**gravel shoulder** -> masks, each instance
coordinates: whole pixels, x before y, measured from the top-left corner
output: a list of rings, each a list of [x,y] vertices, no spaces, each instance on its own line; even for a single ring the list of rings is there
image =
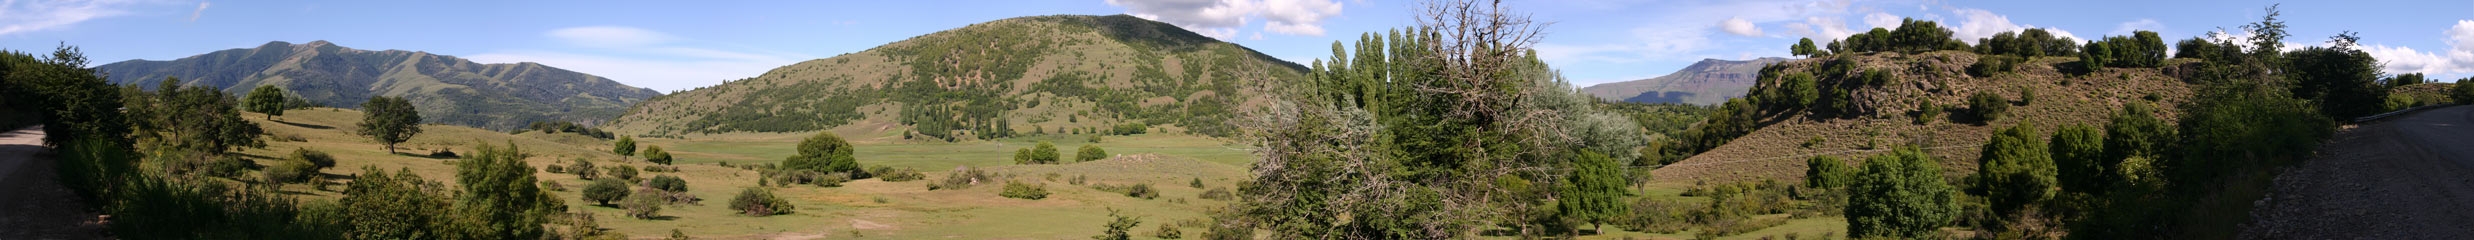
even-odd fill
[[[71,191],[58,183],[52,160],[40,141],[45,135],[37,126],[0,133],[0,239],[106,239],[102,225],[96,222],[96,215],[85,211],[89,208],[76,198]]]
[[[2340,131],[2322,150],[2318,157],[2288,169],[2275,180],[2275,188],[2269,196],[2258,201],[2239,239],[2461,239],[2474,235],[2474,106],[2457,106],[2423,111],[2394,119],[2354,126]]]

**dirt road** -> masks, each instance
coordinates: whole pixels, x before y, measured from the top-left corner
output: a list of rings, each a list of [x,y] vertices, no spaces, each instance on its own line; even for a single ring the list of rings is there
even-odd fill
[[[52,159],[44,151],[41,141],[44,135],[38,126],[0,133],[0,239],[104,239],[102,227],[94,223],[95,215],[85,211],[87,207],[76,199],[74,194],[58,183]]]
[[[2318,157],[2291,169],[2277,178],[2274,192],[2258,202],[2240,238],[2247,239],[2474,239],[2474,106],[2456,106],[2423,111],[2341,131]]]

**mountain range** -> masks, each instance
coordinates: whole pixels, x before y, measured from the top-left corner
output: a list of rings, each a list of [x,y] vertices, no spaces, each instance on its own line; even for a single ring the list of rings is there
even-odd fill
[[[1582,88],[1581,92],[1609,100],[1643,103],[1679,103],[1701,105],[1713,105],[1725,102],[1729,98],[1742,97],[1755,85],[1758,72],[1763,66],[1783,62],[1789,59],[1771,57],[1743,61],[1706,59],[1667,75],[1653,78],[1600,84]]]
[[[1257,92],[1249,84],[1280,84],[1300,80],[1306,68],[1233,44],[1206,37],[1172,25],[1130,16],[1057,15],[1012,18],[974,24],[902,40],[862,51],[775,68],[762,75],[656,97],[632,108],[606,126],[616,133],[657,135],[834,130],[883,137],[898,132],[905,138],[941,139],[951,141],[1046,133],[1124,132],[1157,129],[1221,136],[1234,132],[1227,124],[1235,108]]]
[[[131,60],[96,66],[112,83],[153,88],[167,78],[176,78],[183,86],[208,86],[240,94],[262,85],[280,86],[291,94],[325,106],[354,107],[374,96],[402,97],[413,102],[427,122],[505,130],[517,128],[538,121],[567,121],[592,124],[616,117],[630,106],[661,94],[655,90],[630,86],[597,76],[529,62],[506,64],[480,64],[461,58],[418,51],[349,49],[323,40],[301,44],[276,41],[253,48],[229,49],[167,61]]]

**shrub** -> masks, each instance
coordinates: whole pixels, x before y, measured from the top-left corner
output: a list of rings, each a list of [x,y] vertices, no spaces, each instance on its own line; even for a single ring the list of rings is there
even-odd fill
[[[652,219],[659,216],[659,212],[662,205],[668,204],[668,199],[661,196],[665,194],[655,189],[648,188],[626,197],[625,201],[621,203],[621,206],[630,217],[641,219]]]
[[[1784,77],[1779,89],[1781,103],[1795,108],[1804,108],[1809,107],[1817,101],[1819,97],[1819,87],[1811,74],[1799,72]]]
[[[1021,148],[1016,151],[1012,158],[1016,164],[1021,164],[1025,165],[1032,164],[1039,164],[1033,157],[1031,148]]]
[[[1076,158],[1077,162],[1084,162],[1104,159],[1108,157],[1106,151],[1095,145],[1087,144],[1079,148],[1076,154]]]
[[[1166,224],[1160,224],[1156,230],[1151,235],[1158,238],[1165,239],[1179,239],[1183,236],[1180,230],[1174,226]]]
[[[568,166],[568,172],[575,174],[579,179],[594,179],[600,176],[600,169],[594,166],[594,165],[590,160],[578,158],[574,160],[574,164]]]
[[[674,160],[673,156],[659,146],[647,146],[642,154],[648,162],[664,165],[670,165]]]
[[[1059,153],[1055,146],[1050,142],[1042,141],[1032,148],[1029,155],[1032,163],[1041,164],[1057,164],[1060,158]]]
[[[311,175],[318,174],[313,168],[311,163],[296,161],[283,161],[272,166],[263,171],[264,177],[277,183],[298,183],[307,181]]]
[[[624,180],[635,180],[639,172],[636,167],[629,165],[621,165],[619,166],[613,166],[609,167],[610,178],[611,177]]]
[[[906,167],[897,169],[889,167],[879,167],[883,171],[877,171],[874,174],[877,179],[888,182],[903,182],[924,179],[925,175],[914,169]]]
[[[1158,197],[1158,192],[1147,183],[1139,183],[1132,186],[1126,191],[1126,195],[1130,197],[1146,199],[1154,199]]]
[[[928,186],[929,190],[958,189],[966,189],[983,179],[988,179],[987,173],[978,169],[965,167],[955,169],[938,182],[929,184]]]
[[[555,181],[541,181],[542,189],[550,191],[559,192],[563,192],[568,190],[561,184]]]
[[[1854,176],[1851,168],[1838,158],[1833,156],[1825,155],[1821,156],[1815,156],[1808,159],[1808,168],[1805,174],[1807,187],[1820,188],[1837,188],[1845,186],[1851,182]]]
[[[812,183],[820,187],[839,187],[843,184],[851,180],[851,174],[837,172],[835,173],[829,173],[818,176]]]
[[[797,170],[807,170],[819,172],[833,172],[856,173],[861,170],[853,156],[855,149],[845,140],[829,132],[823,132],[805,139],[798,145],[798,154],[787,158],[781,164],[782,169]]]
[[[209,163],[204,174],[208,176],[229,178],[233,178],[238,176],[253,164],[249,161],[241,159],[235,156],[223,156],[217,158]]]
[[[320,170],[334,167],[336,164],[334,157],[327,153],[321,151],[311,150],[305,148],[301,149],[297,149],[290,154],[289,159],[301,161],[313,164],[314,169]]]
[[[2026,105],[2032,105],[2035,100],[2037,99],[2037,95],[2035,89],[2031,87],[2026,88],[2020,88],[2020,94],[2019,105],[2025,106]]]
[[[1225,187],[1211,189],[1204,192],[1199,195],[1198,198],[1216,200],[1226,201],[1235,199],[1234,193]]]
[[[2099,192],[2115,178],[2112,173],[2120,159],[2107,160],[2104,156],[2104,141],[2102,132],[2094,127],[2081,124],[2071,124],[2062,127],[2048,140],[2050,155],[2056,167],[2056,178],[2062,184],[2063,190],[2072,192],[2093,193]]]
[[[2458,104],[2474,104],[2474,77],[2471,77],[2459,80],[2450,86],[2450,96]]]
[[[1202,181],[1198,178],[1194,178],[1189,182],[1189,187],[1200,189],[1204,188],[1205,186]]]
[[[600,205],[609,206],[610,202],[620,200],[629,194],[628,185],[622,181],[617,179],[604,178],[597,180],[592,184],[587,186],[583,191],[582,196],[584,200],[594,202]]]
[[[1940,118],[1943,113],[1943,108],[1941,105],[1933,104],[1929,102],[1919,104],[1918,114],[1915,119],[1915,124],[1922,125],[1930,123],[1934,120]]]
[[[1936,160],[1916,149],[1909,147],[1896,150],[1891,154],[1872,157],[1862,164],[1864,168],[1848,191],[1851,195],[1845,215],[1848,220],[1849,237],[1881,237],[1922,238],[1958,216],[1956,190],[1943,181]]]
[[[2178,129],[2154,116],[2154,107],[2141,103],[2130,103],[2112,116],[2105,132],[2104,147],[2105,154],[2102,159],[2111,160],[2128,159],[2134,157],[2143,157],[2154,159],[2167,153],[2168,144],[2178,141]],[[2108,162],[2107,165],[2119,165],[2119,162]]]
[[[1034,200],[1044,199],[1049,193],[1045,190],[1043,186],[1036,186],[1017,182],[1009,181],[1005,187],[1004,191],[1000,193],[1001,196],[1009,198],[1027,199]]]
[[[565,173],[564,166],[556,164],[546,165],[544,169],[546,172],[557,174],[555,173]]]
[[[1091,237],[1095,240],[1125,240],[1130,239],[1130,230],[1138,225],[1141,221],[1137,218],[1122,215],[1118,210],[1111,208],[1109,215],[1113,220],[1105,225],[1106,229],[1103,234]]]
[[[1970,108],[1970,112],[1977,118],[1984,122],[1991,122],[1995,120],[2005,112],[2010,105],[2007,99],[1994,93],[1989,92],[1979,92],[1968,98],[1968,103]]]
[[[686,182],[682,179],[674,176],[666,175],[660,175],[651,179],[648,183],[648,187],[655,189],[672,193],[679,193],[688,191]]]
[[[759,217],[790,213],[794,210],[795,206],[776,196],[768,189],[761,187],[750,187],[742,190],[731,202],[730,208],[737,211],[742,215]]]
[[[1967,70],[1969,74],[1978,77],[1988,77],[2002,73],[2008,73],[2014,71],[2017,65],[2025,60],[2017,56],[2001,55],[1984,55],[1977,62],[1969,66]]]

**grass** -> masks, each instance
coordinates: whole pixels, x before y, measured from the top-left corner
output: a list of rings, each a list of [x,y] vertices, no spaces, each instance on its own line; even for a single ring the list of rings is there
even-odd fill
[[[1107,137],[1100,145],[1123,158],[1052,165],[1011,165],[1012,151],[1040,140],[1054,141],[1064,150],[1086,145],[1081,135],[1059,135],[989,142],[935,143],[866,139],[855,141],[862,164],[916,168],[929,176],[927,181],[887,182],[871,179],[853,181],[836,188],[801,186],[775,189],[776,193],[799,207],[795,213],[768,217],[744,217],[727,208],[729,198],[743,188],[756,185],[757,172],[717,165],[724,162],[732,164],[773,163],[793,153],[791,149],[804,134],[746,134],[704,139],[638,138],[644,144],[661,146],[679,156],[679,173],[645,173],[640,176],[675,175],[689,182],[689,193],[704,199],[700,204],[666,206],[659,214],[668,218],[649,220],[626,218],[620,209],[593,205],[580,199],[580,189],[590,183],[571,174],[535,173],[539,181],[563,183],[570,191],[553,193],[574,211],[594,213],[603,227],[634,236],[666,236],[672,228],[700,238],[848,238],[854,231],[867,238],[1083,238],[1100,232],[1111,207],[1143,218],[1145,231],[1165,223],[1202,217],[1204,210],[1227,203],[1195,197],[1205,190],[1188,187],[1186,182],[1199,178],[1209,186],[1229,186],[1245,178],[1251,153],[1205,137],[1163,134]],[[263,120],[263,115],[246,115],[278,138],[297,136],[307,141],[270,142],[267,148],[241,151],[262,164],[271,164],[295,149],[307,148],[332,153],[339,165],[323,172],[336,176],[326,192],[305,185],[285,186],[285,192],[311,201],[338,199],[349,175],[358,174],[363,166],[376,166],[389,172],[405,168],[430,179],[454,186],[452,160],[388,153],[379,144],[350,133],[361,114],[354,110],[322,108],[288,111],[280,122]],[[626,161],[609,151],[608,142],[572,134],[504,133],[460,126],[424,125],[425,132],[402,146],[407,153],[427,153],[432,149],[451,149],[465,155],[477,144],[513,144],[534,155],[527,161],[537,169],[585,158],[598,166],[649,165],[641,160]],[[967,189],[928,191],[924,186],[956,166],[973,166],[1007,177]],[[1090,183],[1124,184],[1149,183],[1161,190],[1161,199],[1145,200],[1067,183],[1074,176],[1088,177]],[[1045,185],[1052,195],[1042,200],[1007,199],[997,194],[1006,180]],[[1052,172],[1064,177],[1047,179]],[[1195,234],[1203,229],[1182,229]]]

